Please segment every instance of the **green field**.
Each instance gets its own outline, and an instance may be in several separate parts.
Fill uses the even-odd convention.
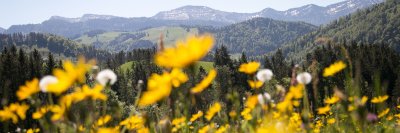
[[[168,27],[164,26],[162,27],[152,28],[140,31],[134,32],[106,32],[93,37],[89,37],[88,35],[84,35],[74,40],[85,45],[92,45],[93,43],[98,41],[103,43],[106,44],[114,40],[119,36],[124,33],[132,34],[141,33],[145,33],[148,34],[144,37],[139,39],[140,40],[148,40],[154,43],[159,43],[160,37],[162,35],[163,35],[164,43],[167,47],[169,46],[173,46],[177,40],[186,38],[186,36],[199,34],[198,33],[198,29],[196,28],[192,28],[188,29],[181,27]],[[128,45],[129,45],[138,40],[128,39],[127,40],[123,40],[117,43],[121,44]],[[106,45],[105,47],[101,47],[106,49],[107,47]]]
[[[120,67],[121,71],[125,72],[130,69],[134,62],[135,61],[129,61],[131,62],[127,62],[121,65]]]
[[[195,72],[197,73],[200,67],[200,66],[204,68],[207,72],[214,68],[213,64],[214,66],[213,62],[199,61],[194,65],[195,67]],[[121,71],[125,72],[130,69],[132,65],[135,61],[129,61],[131,62],[127,62],[121,65],[120,67]]]

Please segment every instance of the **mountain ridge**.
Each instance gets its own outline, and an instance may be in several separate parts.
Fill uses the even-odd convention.
[[[218,27],[241,22],[259,17],[270,18],[277,20],[288,21],[300,21],[317,25],[325,24],[340,17],[355,11],[358,9],[368,7],[377,3],[383,2],[385,0],[349,0],[347,1],[341,2],[324,7],[311,4],[283,11],[278,11],[271,8],[266,8],[260,12],[252,13],[244,13],[228,12],[217,10],[204,6],[185,6],[168,11],[159,12],[159,13],[151,17],[135,17],[129,18],[106,15],[85,14],[81,17],[75,18],[68,18],[57,16],[53,16],[49,19],[39,24],[13,25],[4,32],[7,33],[15,33],[20,32],[24,33],[35,32],[39,32],[50,33],[64,36],[73,39],[87,32],[94,30],[119,31],[135,31],[146,28],[164,26],[177,26],[181,25],[194,26],[214,26]],[[327,13],[329,10],[330,14]]]
[[[288,54],[288,57],[297,60],[302,60],[299,58],[305,58],[305,54],[309,53],[318,47],[323,46],[326,44],[334,43],[347,44],[364,44],[371,45],[375,44],[380,45],[386,45],[396,50],[396,51],[400,51],[400,46],[397,45],[400,43],[400,21],[396,18],[400,18],[400,2],[395,2],[397,1],[393,0],[390,3],[386,2],[367,9],[361,10],[355,13],[346,16],[332,22],[328,25],[322,27],[315,31],[305,35],[299,38],[284,45],[282,48],[283,52]]]

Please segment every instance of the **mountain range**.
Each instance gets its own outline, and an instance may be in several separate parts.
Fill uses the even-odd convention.
[[[135,31],[151,27],[186,25],[191,26],[214,26],[219,27],[259,17],[263,17],[286,21],[301,21],[317,25],[326,24],[333,20],[356,11],[363,8],[369,7],[375,4],[383,2],[385,0],[348,0],[324,7],[311,4],[296,8],[294,8],[284,11],[279,11],[269,8],[267,8],[259,12],[253,13],[240,13],[220,11],[204,6],[186,6],[171,10],[161,12],[151,17],[128,18],[106,15],[87,14],[77,18],[67,18],[58,16],[54,16],[40,24],[14,25],[5,31],[5,33],[10,33],[23,32],[21,33],[38,32],[51,33],[64,36],[72,39],[78,37],[84,33],[94,30],[117,31]]]
[[[267,8],[259,12],[251,13],[242,13],[228,12],[216,10],[208,7],[202,6],[186,6],[175,9],[174,10],[161,12],[151,18],[157,19],[168,20],[208,20],[222,22],[231,23],[235,23],[254,18],[258,17],[271,18],[276,20],[293,21],[301,21],[309,23],[316,25],[326,24],[333,20],[356,11],[384,1],[385,0],[348,0],[334,4],[324,7],[312,4],[306,5],[301,7],[289,9],[285,11],[278,11],[271,8]]]
[[[399,52],[400,52],[400,19],[400,2],[397,0],[389,0],[386,2],[341,18],[337,20],[333,21],[329,24],[318,29],[310,33],[300,37],[282,46],[281,49],[291,58],[295,60],[304,60],[306,54],[321,46],[327,46],[324,44],[330,44],[334,43],[345,44],[370,45],[385,45]]]
[[[0,27],[0,33],[2,33],[6,30],[4,28]]]

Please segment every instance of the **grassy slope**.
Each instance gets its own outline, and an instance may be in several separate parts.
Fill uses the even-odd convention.
[[[199,61],[195,64],[196,74],[197,72],[201,65],[207,72],[210,71],[212,68],[213,70],[213,62]],[[135,61],[129,61],[131,62],[127,62],[121,65],[120,68],[121,70],[125,72],[131,68],[131,67],[134,62]]]
[[[198,33],[198,29],[196,28],[191,28],[189,32],[187,32],[185,28],[179,27],[159,27],[155,28],[152,28],[141,31],[137,31],[140,32],[144,32],[150,35],[143,38],[141,39],[144,40],[148,40],[154,43],[158,43],[160,38],[160,35],[163,34],[164,36],[164,41],[167,46],[171,46],[171,44],[174,44],[178,39],[182,39],[189,35],[194,35]],[[92,43],[97,41],[97,39],[101,42],[107,43],[113,40],[123,33],[129,33],[133,34],[137,32],[105,32],[107,33],[100,34],[96,37],[89,37],[86,35],[84,35],[74,40],[87,45],[91,45]],[[122,43],[124,43],[133,42],[134,40],[129,39]]]

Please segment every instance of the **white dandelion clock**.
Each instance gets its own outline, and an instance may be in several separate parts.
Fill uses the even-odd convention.
[[[110,69],[106,69],[101,71],[97,74],[96,79],[101,85],[106,86],[108,82],[111,86],[112,85],[117,81],[117,77],[115,73],[111,70]]]
[[[263,69],[259,71],[258,72],[256,76],[259,81],[265,82],[271,80],[273,75],[272,71],[269,69]]]
[[[303,72],[303,73],[298,74],[296,78],[297,82],[301,83],[302,84],[309,84],[311,82],[312,78],[311,74],[307,72]]]
[[[47,86],[51,84],[57,83],[58,81],[58,79],[56,77],[48,75],[49,76],[45,76],[40,80],[39,84],[39,87],[42,92],[47,92]]]
[[[269,93],[266,93],[262,94],[258,94],[258,97],[257,95],[258,100],[261,105],[265,104],[267,100],[268,101],[271,100],[271,97]]]

